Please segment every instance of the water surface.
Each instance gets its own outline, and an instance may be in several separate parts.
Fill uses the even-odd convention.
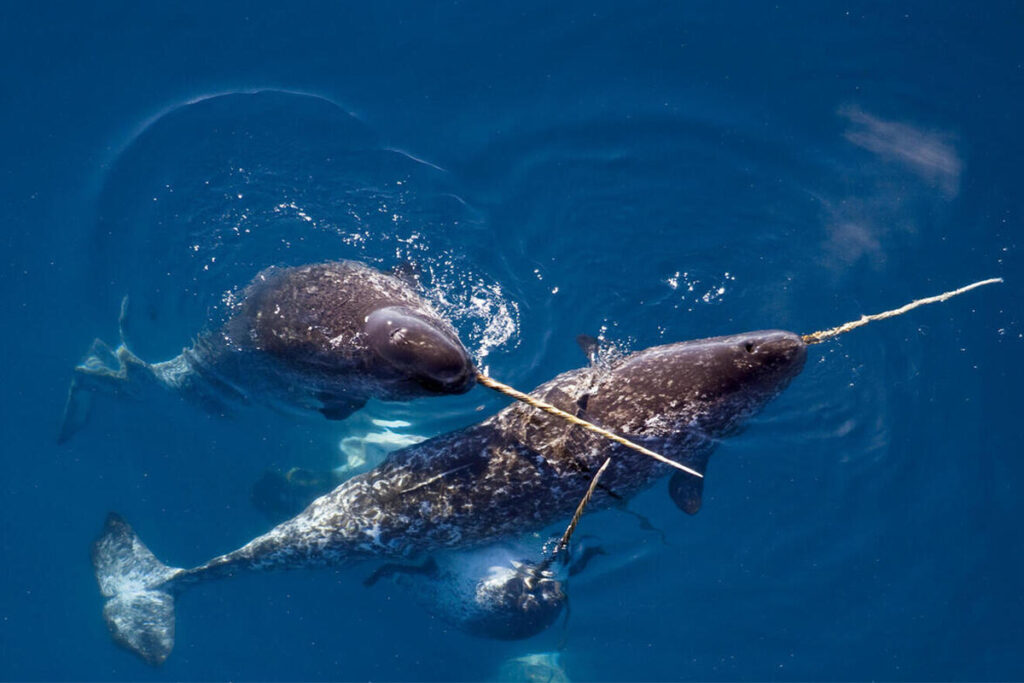
[[[1017,3],[777,4],[518,4],[504,8],[456,3],[282,6],[191,3],[148,8],[116,3],[99,8],[22,6],[3,23],[2,164],[6,235],[2,484],[0,677],[19,679],[404,679],[493,679],[514,659],[558,650],[571,680],[1015,679],[1024,677],[1019,433],[1016,401],[1022,373],[1020,109],[1024,88]],[[87,551],[108,509],[123,512],[160,558],[190,565],[235,547],[268,527],[249,501],[250,485],[269,467],[339,465],[339,441],[363,428],[254,413],[223,420],[171,399],[101,402],[87,431],[63,449],[54,440],[71,368],[95,336],[116,341],[119,301],[129,295],[128,337],[138,353],[153,361],[171,356],[226,313],[240,287],[262,267],[352,257],[386,268],[412,261],[424,275],[426,295],[451,318],[482,366],[524,390],[585,361],[573,338],[587,332],[625,351],[678,340],[771,327],[808,332],[986,277],[1005,277],[1006,284],[862,330],[811,350],[804,374],[742,434],[723,443],[709,466],[704,508],[692,519],[676,510],[660,484],[630,504],[656,528],[613,510],[586,517],[581,530],[611,550],[573,581],[571,617],[529,642],[479,641],[451,630],[382,584],[368,591],[353,572],[302,572],[250,577],[198,587],[179,600],[176,650],[163,668],[151,669],[109,641]],[[368,417],[406,420],[423,436],[475,422],[506,403],[479,388],[460,398],[368,407]]]

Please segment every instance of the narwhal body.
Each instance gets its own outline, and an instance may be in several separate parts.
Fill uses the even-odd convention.
[[[434,311],[408,281],[355,261],[335,261],[289,268],[269,268],[259,273],[243,291],[228,320],[217,329],[200,335],[193,345],[171,360],[150,364],[138,358],[123,343],[116,351],[97,339],[74,376],[59,440],[66,440],[85,422],[94,390],[130,393],[146,385],[160,385],[219,412],[240,404],[264,404],[289,412],[318,412],[329,419],[343,419],[371,399],[406,400],[423,396],[465,392],[475,383],[474,365],[452,325]]]
[[[394,452],[377,469],[351,479],[311,503],[305,511],[234,551],[191,569],[170,568],[157,561],[121,519],[113,514],[92,552],[100,589],[108,599],[104,613],[114,638],[151,662],[164,661],[173,644],[173,595],[191,583],[247,571],[346,564],[373,558],[410,561],[442,552],[479,547],[567,520],[605,458],[612,457],[589,509],[599,508],[636,494],[669,472],[669,467],[521,404],[512,405],[479,424]],[[801,338],[788,332],[767,331],[666,345],[631,354],[608,368],[590,367],[567,372],[537,388],[532,395],[611,430],[678,461],[702,466],[717,440],[733,432],[776,395],[802,370],[806,352]],[[560,606],[558,582],[554,577],[518,574],[514,568],[500,576],[484,577],[472,595],[480,613],[511,622],[508,633],[517,633],[516,619],[544,625],[551,620],[537,617],[537,611]],[[683,485],[673,493],[677,503],[699,501],[700,487]]]

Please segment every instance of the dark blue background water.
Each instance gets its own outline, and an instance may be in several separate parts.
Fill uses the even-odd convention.
[[[2,455],[0,459],[0,677],[23,679],[476,679],[493,677],[508,658],[563,648],[563,666],[573,679],[1019,679],[1024,677],[1024,620],[1020,388],[1024,382],[1021,253],[1024,63],[1019,3],[484,3],[108,4],[8,4],[0,28],[0,206],[4,207]],[[804,375],[742,435],[723,444],[710,466],[704,509],[691,519],[674,508],[659,485],[633,502],[666,539],[619,512],[595,513],[581,528],[615,549],[572,583],[572,617],[531,642],[497,643],[461,636],[385,587],[366,590],[350,572],[306,572],[251,577],[199,587],[179,600],[177,648],[163,669],[151,669],[110,642],[87,551],[109,509],[123,512],[158,556],[174,564],[196,563],[235,547],[268,526],[248,500],[249,486],[268,466],[334,466],[341,426],[255,414],[224,421],[172,400],[101,402],[87,431],[65,448],[53,443],[71,369],[95,335],[116,342],[117,302],[129,293],[135,350],[151,360],[171,356],[223,311],[223,297],[265,265],[357,257],[387,267],[409,258],[426,266],[431,291],[494,375],[524,389],[583,362],[573,337],[596,332],[627,348],[764,327],[811,331],[985,277],[1003,276],[1007,282],[813,348]],[[375,406],[380,415],[405,415],[425,434],[472,422],[505,404],[479,388],[467,397],[404,407]]]

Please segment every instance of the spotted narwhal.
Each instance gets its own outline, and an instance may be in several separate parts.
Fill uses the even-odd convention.
[[[469,552],[540,530],[571,515],[604,458],[612,458],[588,509],[605,507],[635,494],[670,472],[665,465],[521,404],[512,405],[481,423],[393,452],[378,468],[349,480],[311,503],[305,511],[237,549],[192,569],[167,567],[155,558],[121,518],[112,514],[93,548],[94,569],[106,603],[103,614],[115,639],[150,662],[161,663],[172,650],[174,638],[174,596],[191,584],[243,572],[376,561],[411,563],[463,550]],[[701,470],[717,440],[732,433],[788,385],[803,367],[807,349],[799,336],[787,332],[765,331],[653,347],[625,357],[607,368],[593,366],[564,373],[534,390],[533,396],[617,432],[653,450]],[[491,569],[453,594],[468,603],[457,618],[468,631],[516,638],[543,629],[556,618],[566,599],[558,577],[517,563]],[[702,493],[695,484],[676,485],[672,495],[683,508],[694,511]]]
[[[219,329],[201,334],[195,344],[171,360],[150,364],[138,358],[123,343],[115,351],[98,339],[75,371],[59,439],[63,442],[81,427],[87,417],[93,393],[98,389],[129,393],[140,386],[155,383],[218,410],[239,403],[267,404],[287,411],[318,412],[332,421],[343,419],[371,399],[406,400],[422,396],[463,393],[473,386],[476,374],[473,362],[453,327],[426,302],[408,281],[355,261],[337,261],[294,267],[272,267],[260,272],[244,290],[238,308]]]

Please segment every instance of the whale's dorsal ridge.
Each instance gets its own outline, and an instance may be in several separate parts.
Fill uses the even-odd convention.
[[[576,338],[577,343],[590,365],[596,365],[601,343],[596,337],[586,334],[579,334]]]

